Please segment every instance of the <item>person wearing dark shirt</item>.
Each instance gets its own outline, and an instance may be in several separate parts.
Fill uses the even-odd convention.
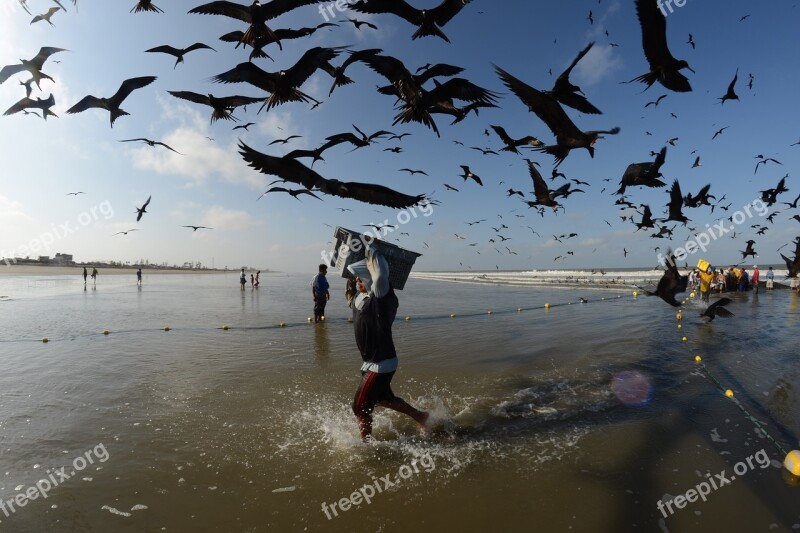
[[[385,258],[369,249],[366,261],[367,272],[360,272],[351,265],[350,271],[353,276],[347,283],[346,292],[348,303],[353,311],[353,319],[356,342],[363,361],[361,372],[362,377],[352,405],[353,411],[358,421],[361,438],[366,441],[371,436],[374,407],[378,405],[403,413],[414,419],[421,431],[425,431],[429,413],[417,409],[395,395],[391,389],[390,384],[398,365],[397,354],[393,343],[391,327],[396,315],[399,303],[394,291],[388,281],[388,265]]]
[[[320,264],[318,268],[318,273],[312,280],[312,295],[314,303],[314,323],[324,320],[324,316],[326,304],[329,299],[329,284],[326,279],[327,267],[325,264]]]

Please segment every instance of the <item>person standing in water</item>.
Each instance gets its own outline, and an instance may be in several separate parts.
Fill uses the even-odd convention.
[[[255,288],[258,289],[260,284],[260,278],[259,280],[260,274],[260,270],[256,272],[255,279]]]
[[[324,319],[324,316],[326,304],[329,299],[329,284],[326,279],[327,267],[325,264],[320,264],[318,268],[318,274],[314,276],[311,283],[312,289],[312,296],[314,303],[314,307],[313,311],[314,315],[314,322],[316,323]]]
[[[345,297],[353,311],[353,320],[356,343],[363,361],[361,368],[361,380],[353,402],[352,409],[357,419],[362,440],[366,441],[371,437],[374,409],[376,404],[410,416],[417,424],[420,430],[424,432],[430,415],[413,407],[393,394],[390,384],[398,365],[398,360],[392,337],[391,327],[397,313],[399,302],[389,282],[388,264],[383,256],[368,249],[365,269],[356,267],[357,263],[350,265],[349,270],[354,277],[348,280]]]
[[[141,286],[142,284],[142,271],[141,267],[137,270],[136,274],[137,278],[137,286]]]
[[[88,284],[87,283],[88,272],[86,267],[83,268],[83,273],[84,285]]]
[[[701,297],[702,301],[708,303],[711,289],[711,284],[715,276],[710,265],[704,272],[699,272],[698,276],[699,276],[700,287]]]
[[[246,286],[246,276],[244,268],[241,269],[240,280],[240,286],[242,291],[244,291]]]
[[[93,280],[93,284],[96,285],[96,281],[98,273],[98,271],[95,266],[94,268],[93,266],[93,270],[91,276],[91,277]]]
[[[759,284],[760,272],[757,265],[754,265],[753,273],[750,280],[754,293],[758,295],[759,289]]]
[[[773,290],[774,288],[774,272],[772,267],[769,267],[766,276],[767,279],[766,284],[766,290]]]

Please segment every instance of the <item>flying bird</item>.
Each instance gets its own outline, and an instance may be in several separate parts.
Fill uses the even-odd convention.
[[[130,13],[148,12],[163,13],[163,10],[153,4],[151,0],[139,0],[130,11]]]
[[[300,138],[303,136],[297,135],[291,135],[287,137],[282,139],[276,139],[269,143],[268,142],[268,146],[275,144],[286,144],[291,140],[296,138]]]
[[[421,170],[416,170],[408,168],[401,168],[403,169],[399,169],[399,171],[408,172],[410,175],[421,174],[425,176],[429,176],[428,175],[425,171]]]
[[[192,51],[200,49],[209,49],[216,52],[217,51],[213,48],[203,43],[197,42],[186,48],[180,49],[167,45],[162,45],[144,51],[150,53],[165,53],[176,57],[176,61],[173,68],[176,68],[178,64],[184,62],[184,55]]]
[[[258,200],[265,195],[272,192],[284,192],[289,194],[300,202],[299,195],[306,194],[311,196],[317,199],[322,200],[311,191],[307,189],[299,189],[293,190],[282,187],[272,187],[265,192],[256,200]]]
[[[43,20],[47,22],[52,26],[54,26],[50,19],[53,15],[55,13],[61,9],[60,7],[51,7],[46,13],[35,16],[30,23],[30,25]]]
[[[583,132],[571,121],[557,101],[553,98],[521,81],[499,67],[495,65],[495,70],[508,88],[533,112],[547,125],[556,136],[556,145],[541,147],[537,149],[555,156],[557,166],[568,156],[570,151],[575,148],[585,148],[594,158],[594,143],[604,134],[619,134],[620,128],[603,131],[591,131]]]
[[[243,129],[248,132],[248,128],[253,125],[255,125],[255,123],[249,122],[248,123],[241,125],[234,126],[232,129],[234,131],[238,129]]]
[[[410,196],[380,185],[367,183],[345,182],[333,179],[326,179],[298,161],[287,156],[281,157],[272,156],[258,152],[240,141],[239,145],[240,153],[249,166],[265,174],[274,175],[286,181],[303,185],[307,189],[345,198],[350,198],[363,202],[395,208],[403,208],[429,202],[425,195]]]
[[[121,234],[126,235],[130,232],[137,231],[138,231],[138,229],[130,229],[126,231],[121,231],[114,234],[111,235],[114,236]]]
[[[437,36],[449,43],[450,41],[440,28],[444,26],[464,8],[471,0],[443,0],[436,8],[419,10],[414,8],[403,0],[360,0],[350,4],[350,8],[361,13],[374,14],[389,13],[400,17],[418,27],[417,31],[412,35],[412,40],[425,36]]]
[[[753,249],[755,242],[754,240],[749,240],[747,241],[746,242],[747,246],[745,251],[741,251],[742,255],[742,260],[746,259],[749,255],[755,258],[757,256],[757,252]]]
[[[730,127],[726,126],[716,131],[712,137],[712,140],[716,139],[718,136],[722,134],[725,130],[729,128]]]
[[[125,80],[114,95],[109,98],[99,98],[92,95],[86,96],[76,104],[66,111],[69,114],[79,113],[91,108],[97,108],[104,109],[110,112],[110,124],[112,128],[115,120],[121,116],[130,114],[120,108],[121,103],[135,90],[142,88],[150,84],[157,79],[155,76],[144,76]]]
[[[582,50],[568,67],[557,79],[552,89],[549,93],[545,93],[554,98],[560,103],[567,106],[588,114],[601,114],[601,111],[589,102],[579,87],[571,83],[569,79],[572,70],[577,64],[591,49],[596,43],[592,42]]]
[[[363,21],[356,19],[347,18],[339,22],[349,22],[353,24],[356,29],[360,30],[362,25],[366,25],[366,26],[375,30],[378,30],[378,27],[374,24],[367,21]]]
[[[544,146],[544,143],[532,136],[526,136],[519,139],[512,139],[501,126],[491,125],[490,127],[496,132],[505,145],[506,146],[500,150],[519,154],[517,147],[523,146],[538,147]]]
[[[212,228],[203,226],[183,225],[180,227],[191,228],[193,229],[193,232],[195,232],[199,229],[214,229]]]
[[[642,32],[642,39],[644,54],[650,66],[649,72],[632,80],[647,84],[647,90],[657,81],[666,88],[678,92],[688,92],[692,90],[689,80],[679,71],[685,68],[695,73],[685,60],[679,60],[673,57],[668,47],[666,32],[666,17],[655,0],[636,0],[636,8]]]
[[[143,215],[143,214],[147,213],[146,209],[149,204],[151,200],[151,196],[149,196],[147,200],[143,205],[141,208],[137,207],[136,206],[137,216],[136,222],[140,221]]]
[[[478,185],[483,186],[483,184],[480,177],[472,172],[468,166],[464,165],[460,165],[464,173],[459,176],[464,179],[465,183],[468,179],[474,180]]]
[[[171,147],[164,143],[159,141],[155,141],[145,138],[135,138],[131,139],[120,140],[119,142],[131,142],[140,141],[146,144],[151,147],[158,145],[162,146],[180,155],[185,155],[178,152]]]
[[[726,94],[719,98],[721,105],[727,100],[740,100],[734,89],[736,83],[738,79],[738,68],[734,77],[728,87]]]
[[[212,107],[213,111],[211,116],[210,123],[212,124],[219,119],[237,121],[239,120],[231,114],[236,107],[243,106],[265,101],[263,98],[257,98],[242,96],[216,97],[213,94],[203,95],[189,91],[167,91],[172,95],[178,98],[205,105]]]
[[[731,312],[724,307],[733,302],[728,298],[721,298],[708,306],[704,312],[700,314],[700,317],[705,317],[709,318],[708,322],[710,323],[716,316],[727,317],[734,316]]]
[[[639,186],[652,187],[656,188],[665,186],[667,184],[659,179],[662,175],[659,168],[664,164],[667,151],[667,147],[663,147],[661,151],[656,156],[655,161],[630,164],[626,169],[620,182],[620,187],[616,194],[621,195],[625,194],[626,187]]]
[[[4,115],[10,115],[22,111],[27,114],[27,109],[42,109],[42,117],[46,120],[48,115],[56,117],[58,116],[49,109],[55,104],[53,95],[51,93],[47,99],[36,98],[35,100],[27,97],[20,100],[4,112]]]
[[[669,216],[663,221],[675,221],[682,222],[685,226],[689,219],[684,216],[682,212],[682,208],[684,205],[684,199],[682,195],[680,185],[677,178],[673,183],[670,193],[670,202],[667,204]]]
[[[675,256],[668,250],[668,258],[665,265],[665,273],[659,281],[656,290],[652,292],[645,289],[641,289],[649,296],[658,296],[673,307],[680,307],[680,303],[676,301],[675,295],[686,290],[688,282],[688,276],[681,276],[677,268]]]
[[[70,195],[74,195],[76,196],[82,194],[86,194],[85,192],[81,191],[76,191],[78,192],[73,192],[67,193],[68,197]]]
[[[33,58],[29,60],[21,59],[19,64],[3,66],[0,70],[0,84],[4,83],[9,77],[23,71],[27,71],[33,76],[33,81],[37,86],[41,90],[40,83],[41,79],[48,79],[54,81],[52,77],[42,72],[41,69],[46,60],[52,55],[58,52],[66,51],[66,49],[51,47],[42,47],[37,55]]]

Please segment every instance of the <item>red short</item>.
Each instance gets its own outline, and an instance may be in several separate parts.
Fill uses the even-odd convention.
[[[382,401],[393,401],[395,397],[390,387],[390,383],[395,372],[380,373],[370,372],[362,372],[362,377],[361,382],[355,396],[352,407],[354,413],[358,416],[370,416],[376,404]]]

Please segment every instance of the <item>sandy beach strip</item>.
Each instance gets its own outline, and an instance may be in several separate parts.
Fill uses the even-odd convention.
[[[83,266],[71,266],[16,264],[0,265],[0,276],[64,276],[68,275],[83,276]],[[200,270],[188,269],[154,268],[142,267],[143,275],[163,274],[167,275],[178,274],[238,274],[240,270],[198,269]],[[120,267],[98,266],[98,272],[100,276],[119,275],[135,276],[139,267]],[[93,266],[87,266],[87,270],[90,276]],[[262,270],[262,274],[267,271]]]

